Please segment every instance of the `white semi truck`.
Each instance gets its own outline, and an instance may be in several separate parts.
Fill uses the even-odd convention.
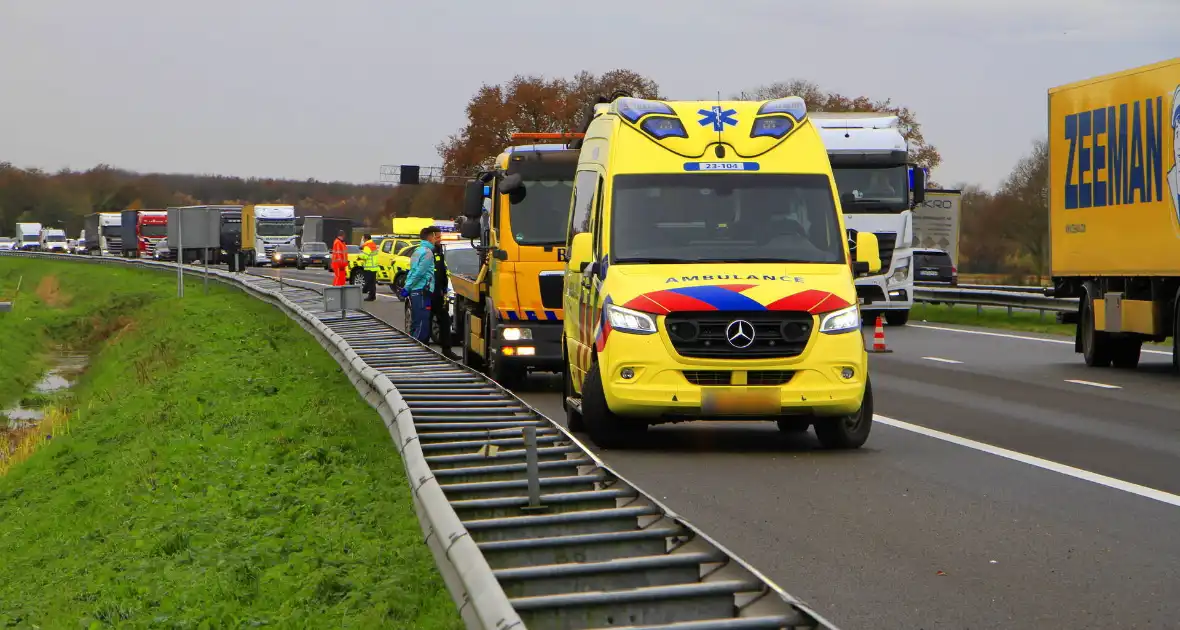
[[[252,262],[256,266],[272,263],[275,248],[285,244],[296,245],[297,235],[295,209],[293,205],[255,204],[242,207],[242,252],[248,254],[252,251]]]
[[[16,224],[16,249],[23,250],[40,250],[40,245],[42,225],[38,223],[25,222]]]
[[[888,325],[901,326],[907,323],[913,304],[913,207],[924,200],[926,171],[910,164],[907,143],[900,130],[898,116],[879,113],[808,113],[827,148],[839,192],[847,227],[854,230],[872,232],[878,237],[882,273],[856,279],[858,296],[863,300],[862,310],[866,313],[882,312]]]

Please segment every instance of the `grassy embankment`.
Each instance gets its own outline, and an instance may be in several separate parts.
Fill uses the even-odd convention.
[[[917,323],[938,323],[1061,335],[1073,338],[1075,328],[1074,324],[1057,324],[1054,312],[1046,312],[1042,317],[1037,312],[1014,310],[1010,317],[1004,307],[984,307],[980,313],[975,306],[957,305],[952,308],[944,304],[936,305],[921,303],[912,308],[910,321]]]
[[[25,276],[17,312],[0,316],[0,370],[16,379],[0,378],[0,395],[11,401],[40,374],[44,359],[24,360],[24,356],[63,342],[93,352],[91,366],[71,395],[70,433],[50,440],[0,480],[0,626],[74,628],[159,625],[193,627],[260,625],[331,627],[454,628],[462,627],[421,536],[399,458],[380,419],[358,396],[331,358],[302,330],[278,311],[233,289],[214,284],[206,297],[195,280],[183,300],[175,299],[175,278],[166,273],[73,263],[0,259],[0,295],[12,292],[20,275]]]

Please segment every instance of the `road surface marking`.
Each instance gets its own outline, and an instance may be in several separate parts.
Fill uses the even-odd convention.
[[[1118,490],[1171,505],[1180,507],[1180,497],[1163,491],[1125,481],[1044,459],[936,430],[875,414],[874,421],[890,426],[973,449],[985,453],[1005,458],[1113,489]]]
[[[934,357],[926,356],[928,357],[922,357],[923,359],[938,362],[952,364],[961,364],[964,362],[956,360]]]
[[[910,323],[909,327],[976,335],[989,336],[1021,340],[1033,341],[1069,345],[1074,345],[1074,341],[1010,334],[934,326],[926,324],[914,324]],[[1171,352],[1144,348],[1141,352],[1160,355],[1171,356]]]
[[[1096,387],[1108,389],[1121,389],[1121,386],[1107,384],[1088,381],[1083,380],[1065,379],[1065,382]]]

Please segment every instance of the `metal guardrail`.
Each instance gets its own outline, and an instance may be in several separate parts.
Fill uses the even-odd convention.
[[[997,285],[975,284],[967,284],[959,283],[956,287],[966,289],[983,290],[1007,292],[1036,293],[1042,293],[1046,287],[1023,285]]]
[[[406,334],[367,313],[353,313],[343,320],[337,311],[325,312],[321,293],[261,276],[212,270],[210,276],[278,306],[304,328],[337,360],[363,397],[381,414],[403,459],[420,524],[444,580],[468,628],[486,630],[557,629],[780,630],[785,628],[832,629],[836,627],[706,534],[611,469],[566,430],[482,374],[448,360]],[[175,263],[21,252],[13,255],[128,264],[175,269]]]
[[[914,293],[915,302],[955,305],[973,305],[981,308],[987,306],[1008,308],[1010,314],[1013,309],[1030,310],[1045,312],[1076,312],[1078,308],[1078,298],[1059,298],[1047,296],[1042,292],[1027,292],[1032,287],[1018,287],[1026,292],[1016,291],[1014,287],[994,288],[974,288],[980,285],[945,287],[915,286]]]

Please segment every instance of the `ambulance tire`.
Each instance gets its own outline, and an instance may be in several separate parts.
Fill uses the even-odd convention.
[[[575,395],[572,385],[572,380],[571,371],[568,366],[568,357],[564,357],[566,362],[566,369],[563,370],[563,407],[566,413],[567,427],[570,431],[577,432],[586,432],[583,414],[579,412],[568,404],[568,400]]]
[[[872,393],[871,380],[866,382],[866,386],[861,408],[855,413],[848,416],[829,418],[816,418],[813,426],[817,437],[822,447],[826,449],[858,449],[866,442],[871,430],[873,419],[873,395]]]
[[[584,427],[592,440],[598,447],[620,449],[635,445],[635,440],[646,432],[648,426],[646,422],[625,419],[613,413],[608,407],[605,397],[598,365],[594,363],[586,374],[582,390],[582,406]]]

